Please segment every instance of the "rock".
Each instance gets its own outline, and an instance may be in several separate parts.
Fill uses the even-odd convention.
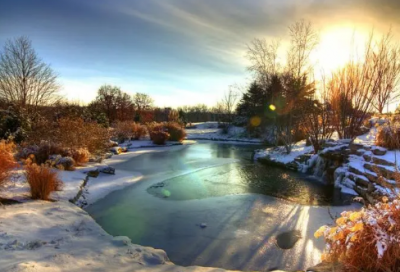
[[[395,163],[387,161],[378,157],[372,157],[372,161],[373,163],[387,166],[393,166],[394,168],[395,164]]]
[[[113,153],[113,154],[118,155],[122,153],[122,148],[120,147],[114,147],[109,150]]]
[[[374,164],[366,163],[364,164],[364,168],[368,170],[377,174],[377,176],[382,176],[385,178],[389,179],[393,179],[395,173],[392,171],[383,166]]]
[[[368,154],[364,154],[363,157],[365,161],[370,162],[372,157],[372,156]]]
[[[384,148],[375,146],[375,148],[374,146],[371,150],[374,155],[378,156],[382,156],[386,154],[387,152],[388,151]]]
[[[348,176],[348,178],[355,182],[358,185],[363,187],[367,187],[371,184],[367,178],[363,176],[357,175],[353,173],[349,173]]]
[[[103,155],[103,159],[110,159],[113,155],[113,153],[106,153]]]
[[[349,147],[352,152],[352,154],[361,149],[364,149],[364,145],[355,143],[351,143],[349,146]]]
[[[349,171],[355,174],[360,175],[362,175],[365,174],[358,169],[350,165],[349,166]]]
[[[207,226],[207,224],[205,223],[201,223],[200,226],[202,228],[206,228]]]
[[[109,142],[109,146],[112,147],[118,147],[118,143],[114,141],[110,140]]]
[[[87,176],[95,178],[97,178],[100,172],[98,171],[100,170],[92,170],[88,172],[87,171]]]
[[[110,174],[114,175],[115,173],[115,168],[114,168],[110,166],[106,166],[106,167],[99,168],[98,171],[102,173],[109,174]]]

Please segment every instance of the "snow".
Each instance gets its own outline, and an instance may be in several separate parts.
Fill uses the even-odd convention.
[[[198,267],[179,267],[169,261],[164,251],[132,244],[128,237],[113,237],[105,232],[87,213],[68,201],[77,195],[82,185],[88,171],[96,169],[106,165],[93,163],[70,172],[57,170],[64,183],[63,190],[52,194],[54,202],[34,201],[29,199],[29,186],[25,180],[23,170],[16,170],[13,177],[0,192],[0,197],[9,198],[23,201],[22,204],[0,207],[0,271],[21,272],[39,271],[48,272],[73,271],[114,271],[118,272],[137,271],[225,271],[221,269]],[[96,178],[90,177],[77,204],[90,204],[104,197],[112,191],[121,189],[141,180],[141,173],[117,171],[115,175],[101,174]],[[104,162],[110,165],[147,152],[162,152],[166,150],[184,148],[180,145],[161,148],[144,148],[112,157]]]
[[[294,161],[294,159],[301,155],[313,153],[313,147],[311,146],[306,146],[306,141],[304,140],[293,145],[292,150],[290,154],[287,154],[285,149],[283,146],[277,147],[269,148],[265,150],[259,150],[259,151],[255,153],[254,159],[257,160],[256,159],[269,156],[271,160],[272,160],[283,163],[288,163]]]
[[[239,127],[231,126],[227,134],[223,134],[221,128],[218,128],[218,122],[205,122],[203,123],[193,123],[192,125],[197,128],[187,128],[186,131],[188,140],[203,140],[226,141],[233,141],[255,143],[260,143],[264,142],[260,139],[246,137],[246,127]]]
[[[9,206],[2,210],[0,217],[0,271],[19,272],[31,272],[38,271],[43,272],[78,271],[113,271],[117,272],[138,271],[211,271],[211,268],[193,267],[185,268],[173,265],[168,259],[164,251],[132,244],[128,237],[113,237],[105,232],[87,213],[76,206],[66,201],[53,202],[31,201],[24,204]]]

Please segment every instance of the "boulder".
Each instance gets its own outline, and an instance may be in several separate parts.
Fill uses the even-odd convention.
[[[98,169],[99,172],[107,174],[111,174],[114,175],[115,173],[115,168],[114,168],[110,166],[104,166],[106,167],[102,167]]]
[[[99,170],[92,170],[88,172],[87,171],[87,176],[95,178],[97,178],[100,172]]]
[[[374,155],[378,156],[382,156],[386,154],[387,152],[387,150],[386,149],[382,147],[374,146],[371,150]]]

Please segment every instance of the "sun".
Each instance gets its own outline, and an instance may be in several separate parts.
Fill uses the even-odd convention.
[[[337,27],[332,27],[325,30],[320,34],[320,42],[316,50],[311,56],[311,61],[315,64],[316,70],[316,74],[322,75],[323,73],[328,75],[332,72],[342,67],[352,59],[356,58],[363,50],[368,37],[368,33],[354,28],[350,26],[335,26]]]

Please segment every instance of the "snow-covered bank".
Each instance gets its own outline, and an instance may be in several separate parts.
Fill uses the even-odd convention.
[[[116,271],[121,272],[138,271],[219,271],[214,268],[192,267],[185,268],[177,266],[168,261],[167,255],[164,251],[132,244],[128,237],[113,237],[105,232],[86,212],[67,201],[62,200],[57,202],[31,201],[23,204],[8,206],[0,212],[0,271],[19,272],[37,271],[44,272],[77,271]]]
[[[260,150],[255,153],[254,158],[262,162],[270,164],[276,164],[290,169],[307,172],[321,178],[329,177],[336,187],[340,188],[343,193],[362,196],[367,202],[374,203],[376,199],[380,199],[383,195],[394,199],[400,192],[399,185],[395,179],[396,173],[400,167],[398,150],[390,151],[386,149],[375,145],[376,130],[373,126],[369,132],[356,138],[352,141],[348,139],[332,139],[324,143],[321,150],[315,155],[312,146],[306,146],[305,140],[295,144],[291,153],[287,155],[283,147],[271,148],[264,150]]]
[[[87,172],[105,166],[100,164],[94,164],[70,172],[64,171],[59,173],[64,183],[63,191],[53,193],[52,198],[58,201],[53,202],[35,201],[29,199],[29,188],[23,176],[23,170],[17,171],[15,177],[0,192],[0,197],[17,199],[25,203],[0,207],[0,271],[22,272],[33,271],[55,272],[64,271],[185,271],[223,271],[222,269],[198,267],[179,267],[169,261],[164,251],[132,244],[128,237],[113,237],[105,232],[87,213],[68,201],[80,191]],[[81,203],[90,204],[100,199],[112,191],[118,190],[141,180],[141,173],[118,171],[113,175],[100,173],[97,178],[91,177],[85,186],[83,196],[78,202]],[[183,148],[183,146],[158,148],[140,149],[114,157],[104,162],[111,165],[148,152],[162,152],[167,150]]]
[[[229,128],[228,133],[224,134],[222,132],[222,128],[218,128],[218,122],[206,122],[202,123],[193,123],[194,128],[187,128],[186,131],[188,140],[203,140],[222,141],[226,142],[228,141],[233,142],[256,143],[263,143],[263,139],[251,138],[247,137],[245,127],[235,127],[233,126]]]

